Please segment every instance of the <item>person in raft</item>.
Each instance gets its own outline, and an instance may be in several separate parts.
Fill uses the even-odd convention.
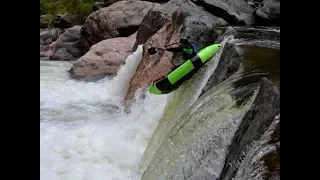
[[[172,45],[176,44],[179,46],[175,47],[166,47],[164,46],[160,47],[160,49],[172,52],[182,52],[182,60],[181,58],[177,58],[177,59],[181,59],[181,61],[177,62],[174,66],[172,70],[172,71],[179,67],[182,64],[186,61],[193,58],[193,57],[197,55],[198,52],[196,47],[194,43],[189,42],[189,40],[187,39],[179,39],[181,40],[177,41],[173,44]]]
[[[167,51],[179,53],[179,54],[182,53],[182,58],[175,58],[179,60],[177,63],[173,63],[174,66],[173,66],[172,70],[167,73],[167,75],[173,71],[181,65],[186,61],[193,58],[193,57],[197,55],[198,51],[194,43],[189,42],[189,36],[188,39],[184,39],[182,38],[171,44],[166,46],[159,47],[159,49],[165,50]],[[150,54],[154,54],[156,51],[153,49],[151,48],[148,50]],[[166,76],[161,76],[157,78],[152,82],[155,82],[165,77]],[[178,46],[169,48],[171,47],[170,46],[174,45],[177,44]]]

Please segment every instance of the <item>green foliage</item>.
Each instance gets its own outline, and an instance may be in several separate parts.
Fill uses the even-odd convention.
[[[41,18],[41,23],[46,24],[48,24],[56,17],[50,14],[49,14],[47,15],[42,19]]]
[[[92,5],[94,0],[40,0],[40,14],[49,14],[53,15],[58,14],[67,14],[65,13],[77,14],[85,16],[87,16],[91,13],[93,12],[93,5]]]

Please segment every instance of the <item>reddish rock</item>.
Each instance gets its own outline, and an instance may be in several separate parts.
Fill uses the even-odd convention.
[[[136,50],[137,46],[145,43],[147,40],[167,23],[171,21],[171,17],[173,13],[174,12],[178,9],[183,2],[183,0],[172,0],[168,2],[163,4],[161,4],[155,3],[153,7],[149,10],[148,14],[146,15],[138,29],[137,36],[135,44],[132,50]]]
[[[149,55],[147,51],[148,47],[157,47],[173,43],[180,38],[185,38],[190,37],[189,40],[194,43],[200,49],[213,43],[217,38],[219,34],[213,28],[214,25],[226,25],[227,23],[222,19],[210,15],[194,4],[190,1],[186,1],[172,14],[172,21],[163,26],[158,32],[149,38],[143,46],[143,53],[142,58],[135,74],[132,78],[130,82],[127,94],[125,98],[125,104],[130,105],[134,100],[135,93],[139,89],[146,89],[150,83],[158,77],[166,75],[171,69],[174,63],[181,60],[180,56],[175,56],[173,59],[173,53],[166,51],[159,51],[153,55]]]

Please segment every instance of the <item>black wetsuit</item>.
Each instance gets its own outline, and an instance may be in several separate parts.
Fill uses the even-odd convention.
[[[183,63],[188,60],[193,58],[193,57],[197,55],[197,50],[194,44],[193,44],[186,40],[186,42],[185,43],[181,43],[182,45],[178,47],[172,48],[166,48],[167,51],[174,52],[182,52],[182,56],[184,61],[181,63],[178,64],[180,65],[175,65],[174,69],[175,69]]]

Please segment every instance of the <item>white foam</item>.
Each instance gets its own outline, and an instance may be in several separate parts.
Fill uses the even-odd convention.
[[[69,79],[67,72],[71,65],[67,62],[41,62],[40,98],[40,180],[54,180],[58,179],[71,180],[84,180],[88,179],[93,180],[132,180],[139,179],[138,168],[142,154],[163,112],[167,97],[166,95],[156,96],[148,94],[144,100],[138,100],[132,107],[130,114],[126,114],[119,108],[122,100],[127,90],[128,84],[141,58],[142,49],[140,45],[135,53],[127,58],[126,63],[120,70],[117,76],[112,79],[106,78],[96,83],[90,82],[91,83],[80,82]]]

